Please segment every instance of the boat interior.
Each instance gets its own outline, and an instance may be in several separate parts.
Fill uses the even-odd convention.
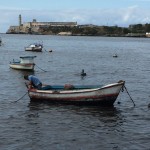
[[[102,87],[102,85],[76,85],[66,84],[64,85],[47,85],[42,87],[42,90],[80,90],[81,88],[81,90],[85,89],[89,89],[98,88]]]

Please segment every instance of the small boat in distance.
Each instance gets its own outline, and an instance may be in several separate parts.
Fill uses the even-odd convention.
[[[31,101],[36,102],[42,102],[59,103],[68,104],[87,105],[92,105],[99,106],[97,105],[108,106],[113,106],[113,105],[117,98],[121,90],[124,86],[125,85],[125,81],[119,81],[119,82],[106,85],[102,86],[92,85],[64,85],[66,86],[60,85],[49,85],[44,87],[40,90],[33,88],[30,89],[27,84],[28,92],[28,94],[30,98]]]
[[[15,61],[14,58],[12,62],[10,62],[10,68],[21,70],[32,70],[33,72],[35,64],[34,62],[34,58],[37,56],[23,56],[25,57],[20,57],[20,61],[16,60],[18,61]]]
[[[43,44],[37,43],[33,44],[31,44],[27,47],[25,47],[25,51],[39,52],[42,52],[43,46]]]

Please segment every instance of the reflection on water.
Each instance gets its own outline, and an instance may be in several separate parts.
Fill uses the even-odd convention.
[[[118,125],[122,122],[123,118],[123,117],[118,109],[114,107],[110,107],[90,106],[80,106],[70,105],[52,104],[46,103],[30,102],[28,106],[29,108],[29,113],[33,114],[34,117],[34,112],[36,117],[38,112],[39,113],[41,112],[39,111],[47,110],[46,113],[48,115],[47,113],[53,109],[59,111],[59,110],[67,113],[68,111],[69,113],[69,115],[74,114],[76,115],[87,116],[91,118],[99,119],[99,121],[104,122],[102,123],[109,124],[111,126],[110,124],[114,124],[112,126]]]
[[[76,147],[72,149],[80,149],[80,147],[83,147],[84,149],[88,149],[88,145],[93,148],[99,149],[100,144],[104,149],[108,147],[109,148],[115,147],[116,145],[117,144],[112,142],[112,146],[108,146],[104,144],[98,142],[100,137],[103,142],[108,139],[107,138],[107,134],[112,138],[116,140],[116,133],[121,133],[123,130],[121,126],[122,126],[125,121],[123,116],[121,113],[121,111],[114,107],[109,107],[81,106],[83,107],[71,105],[49,104],[30,102],[28,105],[29,110],[25,114],[28,125],[32,127],[34,123],[34,129],[38,135],[39,136],[42,137],[43,135],[48,136],[46,139],[49,137],[52,138],[51,145],[52,147],[59,146],[62,148],[67,149],[71,148],[73,144]],[[61,144],[67,141],[66,140],[68,140],[74,143],[66,144]],[[88,144],[86,138],[90,139],[89,143]],[[119,140],[120,136],[118,134],[117,139]],[[33,135],[31,136],[35,138],[37,135]],[[54,136],[57,140],[53,141]],[[38,129],[43,130],[39,132]],[[83,146],[84,141],[86,144]],[[56,138],[57,135],[58,138]],[[65,136],[65,140],[64,139]]]

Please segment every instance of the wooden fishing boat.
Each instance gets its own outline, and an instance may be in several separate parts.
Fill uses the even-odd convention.
[[[14,69],[25,70],[34,70],[35,63],[34,62],[34,58],[37,56],[26,56],[24,57],[20,57],[20,61],[15,61],[14,59],[11,63],[10,61],[10,67]]]
[[[43,46],[42,44],[31,44],[27,47],[25,47],[25,51],[29,51],[38,52],[42,52]]]
[[[77,86],[69,85],[62,86],[58,85],[52,85],[43,87],[42,90],[38,90],[34,88],[28,89],[28,94],[30,98],[31,101],[36,102],[43,102],[60,103],[85,105],[101,105],[112,106],[117,98],[119,94],[125,83],[125,81],[118,81],[120,82],[110,84],[103,86],[88,86],[82,85],[84,86],[76,85]]]

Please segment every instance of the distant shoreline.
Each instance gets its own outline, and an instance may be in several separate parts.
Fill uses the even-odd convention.
[[[115,35],[117,34],[113,35],[114,34],[110,35],[111,34],[107,35],[87,35],[79,34],[65,35],[51,34],[43,34],[39,33],[41,34],[36,33],[36,34],[22,33],[0,33],[0,34],[4,34],[19,35],[46,35],[61,36],[89,36],[93,37],[91,36],[96,37],[130,37],[137,38],[135,37],[142,38],[150,38],[148,37],[147,36],[142,34],[143,35],[132,35],[134,36],[130,35]]]

